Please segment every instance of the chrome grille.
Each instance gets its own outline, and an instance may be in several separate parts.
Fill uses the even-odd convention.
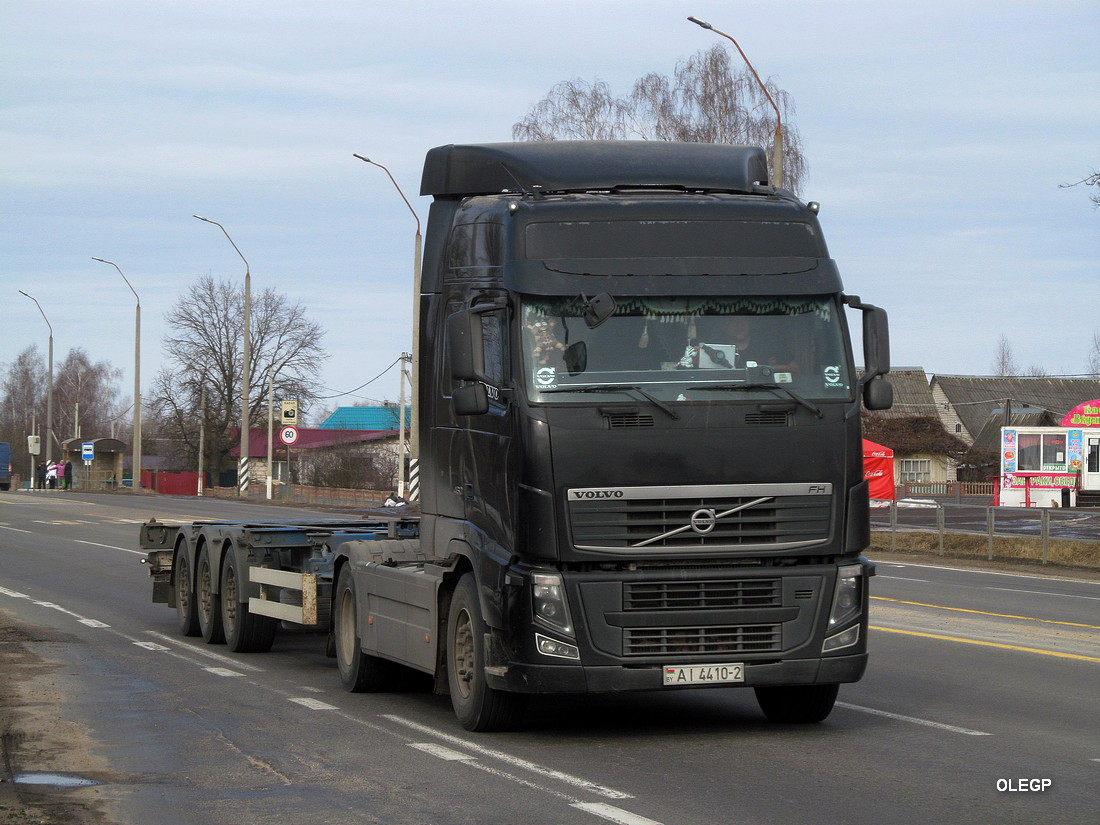
[[[721,655],[735,653],[781,652],[781,628],[779,624],[764,625],[652,628],[623,628],[623,653],[627,656],[680,655],[691,654]]]
[[[695,550],[728,547],[761,549],[808,546],[829,540],[831,525],[832,494],[769,495],[766,484],[740,495],[659,496],[645,497],[637,487],[632,495],[612,498],[571,498],[568,503],[573,542],[577,548],[599,550]],[[713,529],[703,533],[690,525],[701,510],[714,513]]]

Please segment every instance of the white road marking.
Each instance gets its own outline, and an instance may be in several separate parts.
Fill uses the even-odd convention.
[[[83,540],[74,540],[74,542],[98,547],[117,550],[141,556],[145,556],[147,554],[143,551],[137,551],[111,545],[102,544]]]
[[[152,642],[135,641],[134,644],[145,649],[153,651],[167,651],[171,648]]]
[[[32,531],[16,528],[5,525],[0,525],[0,529],[5,529],[10,531],[30,534]]]
[[[461,738],[442,733],[430,727],[396,715],[382,715],[388,720],[411,728],[431,737],[439,739],[481,755],[495,759],[542,776],[554,779],[577,788],[609,798],[620,799],[634,798],[630,794],[600,785],[589,780],[545,767],[529,761],[481,745]]]
[[[227,668],[215,667],[207,667],[203,670],[212,674],[225,677],[241,677],[245,674]]]
[[[1100,601],[1100,597],[1093,597],[1074,594],[1063,594],[1046,591],[1040,591],[1016,589],[993,587],[987,587],[983,589],[1019,593],[1032,594],[1065,598],[1075,598]]]
[[[338,710],[336,706],[314,699],[306,697],[293,697],[288,700],[313,710]]]
[[[570,806],[593,814],[618,825],[663,825],[659,822],[621,809],[605,803],[591,803],[577,802]]]
[[[441,759],[452,761],[469,761],[475,759],[476,757],[433,743],[408,743],[408,746],[424,752]]]
[[[19,593],[19,592],[10,590],[6,588],[0,587],[0,593],[1,593],[10,597],[15,598],[29,599],[30,598],[27,594]]]
[[[153,631],[145,631],[145,634],[177,646],[181,646],[190,652],[209,658],[231,667],[252,672],[263,672],[263,668],[253,666],[187,643],[177,638],[172,637]]]
[[[990,736],[992,733],[982,732],[932,721],[850,704],[837,701],[835,706],[847,709],[920,725],[955,733],[976,736]]]
[[[930,583],[930,580],[888,575],[880,574],[874,577],[877,579],[903,580],[924,583]]]

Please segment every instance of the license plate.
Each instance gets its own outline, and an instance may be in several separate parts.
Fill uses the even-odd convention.
[[[729,683],[744,682],[744,665],[740,663],[725,664],[696,665],[688,666],[667,666],[663,668],[663,685],[670,686],[700,684]]]

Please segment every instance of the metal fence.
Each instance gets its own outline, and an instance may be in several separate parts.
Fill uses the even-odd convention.
[[[956,534],[987,537],[988,558],[993,559],[995,538],[1031,539],[1041,543],[1041,561],[1046,564],[1050,559],[1051,541],[1068,541],[1100,545],[1100,509],[1070,508],[1031,508],[997,507],[973,503],[961,504],[930,500],[876,501],[871,510],[871,524],[874,531],[890,533],[891,550],[896,550],[898,533],[923,532],[937,534],[940,554],[944,553],[946,537]]]

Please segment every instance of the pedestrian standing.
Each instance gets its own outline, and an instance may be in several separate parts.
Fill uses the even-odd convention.
[[[57,464],[52,460],[47,464],[46,471],[46,485],[47,489],[54,489],[57,485]]]
[[[65,462],[63,475],[64,477],[64,489],[68,490],[72,490],[73,474],[73,465],[70,459]]]
[[[46,485],[46,474],[47,470],[45,461],[40,461],[36,468],[36,473],[37,489],[45,489]]]

